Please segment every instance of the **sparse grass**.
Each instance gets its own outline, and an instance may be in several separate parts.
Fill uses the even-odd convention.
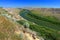
[[[59,37],[60,39],[60,36],[58,32],[57,30],[56,32],[56,30],[45,27],[37,25],[38,24],[34,24],[31,22],[29,22],[30,26],[29,28],[34,31],[36,31],[38,36],[42,36],[44,39],[49,40],[47,39],[52,40],[56,39],[55,40],[60,40]],[[20,23],[22,25],[23,25],[25,20],[21,20],[16,22]],[[30,25],[30,23],[31,23],[31,24]]]
[[[48,17],[47,15],[47,17],[35,15],[38,13],[34,14],[34,12],[32,15],[31,11],[27,10],[24,10],[20,12],[20,14],[23,18],[27,19],[27,20],[37,24],[38,25],[35,25],[31,23],[33,25],[30,25],[30,29],[35,31],[38,32],[38,35],[42,36],[47,39],[44,40],[59,40],[60,40],[59,37],[60,39],[60,36],[58,32],[59,30],[60,32],[60,24],[59,26],[60,22],[58,20],[58,23],[55,17],[49,17],[51,16]],[[24,24],[23,20],[22,22],[21,21],[17,21],[19,22],[18,23],[20,23],[21,22],[21,23],[23,22]],[[25,15],[25,13],[26,13],[26,14]]]
[[[14,31],[16,28],[16,24],[15,24],[9,20],[5,17],[4,16],[0,16],[0,40],[9,40],[7,39],[12,40],[20,40],[20,38],[16,35],[13,33],[16,31]]]

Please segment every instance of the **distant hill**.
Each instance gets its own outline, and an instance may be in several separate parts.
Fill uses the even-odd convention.
[[[35,15],[42,16],[40,15],[45,16],[54,16],[58,18],[59,20],[60,18],[60,8],[30,8],[32,9],[28,9],[32,11],[32,13],[37,14]]]

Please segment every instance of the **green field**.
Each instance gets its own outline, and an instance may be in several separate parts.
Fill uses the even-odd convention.
[[[47,17],[41,16],[36,15],[30,11],[25,9],[23,9],[20,13],[19,15],[23,17],[25,19],[29,21],[30,27],[28,27],[32,30],[36,31],[39,36],[41,36],[46,40],[60,40],[60,32],[59,34],[60,28],[60,21],[56,21],[58,20],[54,17],[49,17],[51,16]],[[24,22],[24,20],[20,21],[22,20],[16,22],[19,22],[17,23],[23,24]],[[36,24],[33,24],[34,23]]]

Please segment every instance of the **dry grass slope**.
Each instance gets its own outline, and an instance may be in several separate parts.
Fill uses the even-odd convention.
[[[5,17],[3,16],[0,16],[0,40],[13,40],[14,37],[13,36],[16,36],[14,35],[15,25]],[[13,37],[13,38],[12,38]]]

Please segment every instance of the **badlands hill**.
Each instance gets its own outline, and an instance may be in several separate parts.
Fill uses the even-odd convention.
[[[8,11],[5,9],[0,8],[0,40],[40,40],[40,37],[38,37],[36,36],[34,37],[34,35],[32,34],[33,31],[31,30],[32,32],[29,31],[29,32],[25,31],[26,29],[24,28],[25,27],[19,24],[16,21],[13,21],[15,20],[18,19],[18,18],[15,17],[19,15],[14,15],[14,14],[12,14],[12,13],[15,13],[17,9],[11,9]],[[10,10],[13,10],[12,13],[9,12]],[[13,18],[15,18],[14,20]],[[21,19],[19,18],[19,19]],[[28,28],[29,29],[29,28]],[[24,31],[25,31],[25,32]],[[34,39],[35,38],[35,39]]]
[[[1,37],[0,35],[0,40],[45,40],[43,39],[48,40],[60,40],[60,34],[59,36],[60,32],[60,9],[58,8],[28,8],[29,9],[26,9],[30,11],[23,10],[27,8],[1,8],[0,9],[0,33]],[[29,28],[24,27],[28,24],[25,23],[26,22],[31,25],[29,26],[31,27],[27,27]],[[24,22],[25,24],[27,24],[25,26],[24,26]],[[20,15],[23,14],[24,16]],[[26,14],[27,13],[29,14]],[[24,14],[25,14],[26,15],[24,15]],[[32,17],[32,15],[33,15],[33,16]],[[27,19],[28,19],[28,20],[27,21]],[[48,25],[47,26],[47,24],[48,24]]]

